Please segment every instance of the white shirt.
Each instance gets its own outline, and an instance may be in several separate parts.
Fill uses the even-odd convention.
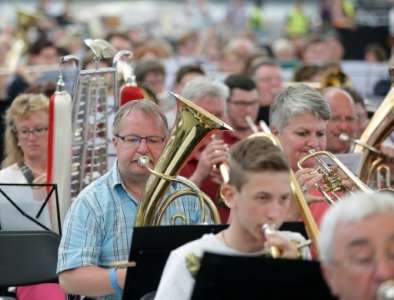
[[[194,285],[194,279],[186,266],[186,257],[191,254],[201,258],[203,256],[203,252],[211,252],[219,254],[247,256],[253,256],[262,255],[261,251],[254,253],[246,253],[240,252],[229,247],[220,239],[216,235],[211,233],[212,234],[206,234],[201,238],[188,243],[172,251],[168,259],[162,275],[156,295],[154,300],[183,300],[190,299],[191,297]],[[277,232],[285,236],[290,239],[301,242],[306,240],[299,234],[294,232],[283,232]],[[304,257],[310,257],[309,250],[308,250]]]

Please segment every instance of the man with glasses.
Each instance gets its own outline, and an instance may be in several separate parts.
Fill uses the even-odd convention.
[[[230,125],[233,127],[234,131],[225,133],[224,138],[225,142],[230,145],[234,144],[236,142],[249,136],[253,131],[251,127],[248,123],[247,118],[253,123],[256,122],[259,105],[259,98],[255,83],[253,81],[249,76],[235,74],[227,77],[225,83],[228,87],[230,91],[230,94],[227,100],[227,112]]]
[[[262,59],[264,60],[259,60],[255,63],[251,65],[249,72],[253,79],[256,85],[259,97],[259,103],[258,120],[264,120],[268,125],[269,117],[269,108],[274,101],[276,95],[280,92],[283,87],[283,82],[282,78],[281,69],[279,65],[272,60]]]
[[[138,204],[141,199],[149,173],[147,169],[139,164],[139,158],[143,155],[149,157],[151,165],[155,165],[161,154],[168,137],[168,125],[165,117],[160,111],[157,105],[148,100],[131,101],[122,106],[115,116],[113,127],[113,144],[118,158],[112,169],[84,189],[73,203],[66,217],[64,224],[64,232],[59,249],[58,265],[59,281],[66,293],[89,296],[98,299],[120,299],[126,272],[126,268],[114,269],[114,263],[128,260],[133,228]],[[192,197],[180,197],[170,205],[168,210],[164,214],[162,224],[170,224],[174,212],[183,215],[194,225],[200,221],[199,202]],[[169,192],[179,189],[179,184],[170,184]]]
[[[343,199],[329,209],[323,218],[320,229],[319,244],[323,274],[333,294],[342,300],[357,300],[390,299],[377,297],[377,289],[384,282],[394,279],[394,198],[391,193],[381,193],[366,194],[360,193],[351,195]]]
[[[331,110],[331,116],[327,126],[327,150],[336,154],[349,152],[351,145],[351,140],[354,136],[356,128],[356,120],[357,116],[354,102],[350,94],[341,88],[332,87],[327,89],[322,93]]]

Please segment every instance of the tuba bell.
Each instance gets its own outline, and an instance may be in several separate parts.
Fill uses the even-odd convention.
[[[374,114],[372,118],[360,138],[360,142],[365,145],[368,145],[375,148],[383,142],[392,133],[394,125],[394,90],[392,86],[389,92]],[[365,147],[360,144],[355,144],[354,153],[360,153],[362,157],[361,160],[361,164],[358,173],[361,180],[369,185],[372,184],[372,180],[376,177],[374,175],[384,161],[384,157],[380,152],[374,151],[368,147]],[[394,82],[394,68],[390,68],[390,74],[391,82]]]
[[[232,130],[232,128],[221,120],[201,108],[190,101],[179,95],[171,93],[176,98],[178,111],[176,121],[168,142],[165,147],[158,161],[153,169],[148,169],[151,173],[146,184],[146,186],[141,197],[141,202],[138,208],[136,216],[136,226],[159,225],[163,215],[163,210],[170,205],[173,200],[181,195],[179,194],[165,198],[163,196],[169,184],[169,180],[179,180],[174,178],[185,161],[195,148],[210,131],[216,129],[225,130],[223,129]],[[204,202],[208,207],[215,223],[220,223],[219,215],[215,206],[208,196],[198,195],[199,199],[204,198]],[[192,183],[185,192],[185,194],[191,194],[195,188]],[[204,212],[199,215],[204,218]],[[200,216],[200,221],[205,222]],[[201,204],[199,208],[204,208]],[[182,215],[175,218],[181,217],[183,219]],[[184,223],[188,223],[186,219]]]

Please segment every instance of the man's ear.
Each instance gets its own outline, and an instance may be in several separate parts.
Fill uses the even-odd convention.
[[[221,188],[221,193],[224,201],[227,207],[231,208],[230,209],[235,207],[235,200],[236,190],[235,186],[228,184],[223,184]]]
[[[336,282],[336,277],[335,266],[330,266],[326,264],[321,264],[321,268],[322,274],[326,282],[330,289],[332,295],[334,296],[338,296],[338,288]]]

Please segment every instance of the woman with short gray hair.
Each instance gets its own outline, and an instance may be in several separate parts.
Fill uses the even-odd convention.
[[[273,134],[277,136],[289,160],[290,166],[296,174],[297,179],[300,184],[305,195],[309,201],[323,200],[316,192],[315,186],[321,181],[322,176],[314,170],[315,164],[315,159],[307,160],[303,165],[306,169],[298,170],[297,162],[308,154],[311,150],[320,151],[326,149],[326,128],[330,115],[329,107],[322,95],[319,91],[303,84],[287,87],[278,94],[270,110],[270,124]],[[316,214],[312,213],[317,220],[319,219],[327,207],[324,203],[316,203],[318,208]],[[294,205],[292,212],[289,216],[289,219],[298,219],[298,211]]]

